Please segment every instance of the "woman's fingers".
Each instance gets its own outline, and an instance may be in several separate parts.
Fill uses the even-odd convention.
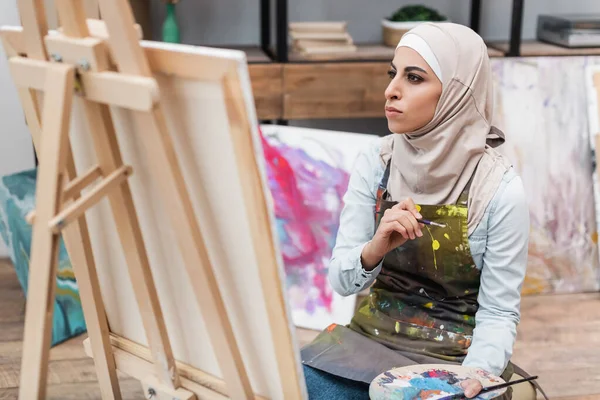
[[[406,210],[397,210],[389,209],[384,215],[381,222],[386,222],[395,221],[399,222],[406,230],[408,234],[410,239],[414,239],[423,235],[422,233],[420,224],[417,221],[413,214]]]
[[[477,396],[479,394],[483,387],[480,381],[475,379],[471,379],[461,382],[461,386],[463,389],[466,397],[469,398],[473,398]]]
[[[391,233],[396,232],[400,234],[404,239],[409,239],[410,237],[405,227],[396,220],[394,219],[389,219],[381,222],[380,226],[383,231],[386,235],[391,235]]]
[[[415,218],[419,219],[423,217],[422,216],[417,208],[417,207],[412,198],[406,198],[406,199],[402,201],[395,205],[392,209],[399,210],[404,210],[408,211],[412,214],[413,214]]]
[[[389,223],[392,230],[401,234],[404,239],[408,239],[411,237],[410,236],[405,227],[397,221],[394,220]]]
[[[422,235],[421,228],[419,224],[415,218],[412,214],[404,214],[401,218],[404,220],[403,225],[407,225],[408,224],[411,226],[412,230],[416,236],[421,237]]]
[[[406,210],[409,211],[418,219],[422,218],[422,216],[419,212],[412,198],[408,198],[398,204],[403,204]]]

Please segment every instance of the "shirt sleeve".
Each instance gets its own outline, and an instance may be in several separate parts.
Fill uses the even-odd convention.
[[[328,275],[329,281],[335,291],[342,296],[352,295],[371,285],[381,270],[381,263],[372,270],[368,272],[362,267],[361,254],[364,247],[372,238],[374,234],[374,214],[376,199],[376,191],[383,172],[379,159],[380,142],[377,140],[358,155],[350,176],[348,188],[343,198],[344,206],[341,213],[339,226],[335,245],[329,265]]]
[[[495,210],[490,211],[486,249],[483,256],[480,291],[478,296],[479,308],[476,314],[476,325],[471,346],[462,365],[481,368],[496,375],[501,375],[511,358],[516,335],[516,328],[520,320],[521,289],[525,277],[528,253],[529,229],[529,217],[528,204],[521,179],[516,176],[507,183],[496,204]]]

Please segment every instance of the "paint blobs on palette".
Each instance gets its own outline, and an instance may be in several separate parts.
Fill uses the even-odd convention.
[[[480,379],[484,387],[503,382],[499,377],[495,377],[486,373],[458,366],[422,368],[426,366],[415,365],[412,371],[410,366],[386,371],[372,381],[369,390],[369,395],[372,400],[381,400],[385,399],[398,400],[432,400],[463,392],[463,388],[460,386],[461,382],[470,379]],[[488,400],[497,396],[502,392],[496,391],[494,392],[481,394],[474,399]]]

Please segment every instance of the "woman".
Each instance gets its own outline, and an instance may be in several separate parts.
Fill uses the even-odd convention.
[[[486,45],[477,34],[465,26],[448,23],[425,23],[405,34],[398,45],[389,73],[391,80],[385,92],[385,110],[391,135],[377,140],[359,156],[351,176],[340,221],[340,226],[329,269],[329,279],[335,291],[345,296],[372,287],[348,326],[331,325],[301,351],[310,399],[368,398],[368,383],[378,375],[394,367],[418,364],[457,363],[501,376],[507,381],[525,374],[510,362],[520,311],[520,292],[526,269],[529,225],[528,205],[521,180],[504,157],[492,149],[504,141],[504,134],[490,125],[493,108],[492,79]],[[535,391],[530,384],[520,384],[506,393],[505,398],[535,399]],[[463,383],[467,397],[475,397],[482,387],[479,381],[471,380]],[[423,220],[434,221],[436,225],[424,224]]]

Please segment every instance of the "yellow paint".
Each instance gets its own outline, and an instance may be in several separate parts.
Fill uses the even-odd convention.
[[[407,335],[411,337],[419,337],[422,332],[419,327],[408,327],[407,330]]]
[[[73,270],[61,269],[60,268],[57,272],[57,276],[60,278],[65,279],[75,279],[75,275]]]
[[[374,314],[371,312],[371,308],[368,306],[370,305],[365,305],[359,309],[359,313],[368,317],[370,317]]]
[[[444,233],[444,237],[449,240],[450,240],[450,236],[446,233]]]
[[[396,333],[399,333],[400,331],[400,325],[398,321],[396,321],[395,325],[395,329]]]
[[[439,241],[435,240],[432,242],[432,246],[434,251],[439,249],[440,248],[440,244]]]
[[[454,205],[448,205],[440,207],[436,210],[436,215],[440,216],[461,217],[466,218],[468,213],[468,211],[467,207],[463,207]]]
[[[416,203],[415,207],[418,213],[419,212],[421,211],[421,206],[417,204]]]
[[[428,226],[426,226],[426,229],[432,240],[432,245],[434,252],[433,251],[434,261],[434,266],[437,271],[437,260],[435,252],[438,248],[439,250],[439,242],[433,238],[433,236]],[[437,248],[435,247],[435,243],[437,243]]]
[[[433,307],[433,303],[431,302],[424,304],[424,307],[430,309],[434,308]]]

